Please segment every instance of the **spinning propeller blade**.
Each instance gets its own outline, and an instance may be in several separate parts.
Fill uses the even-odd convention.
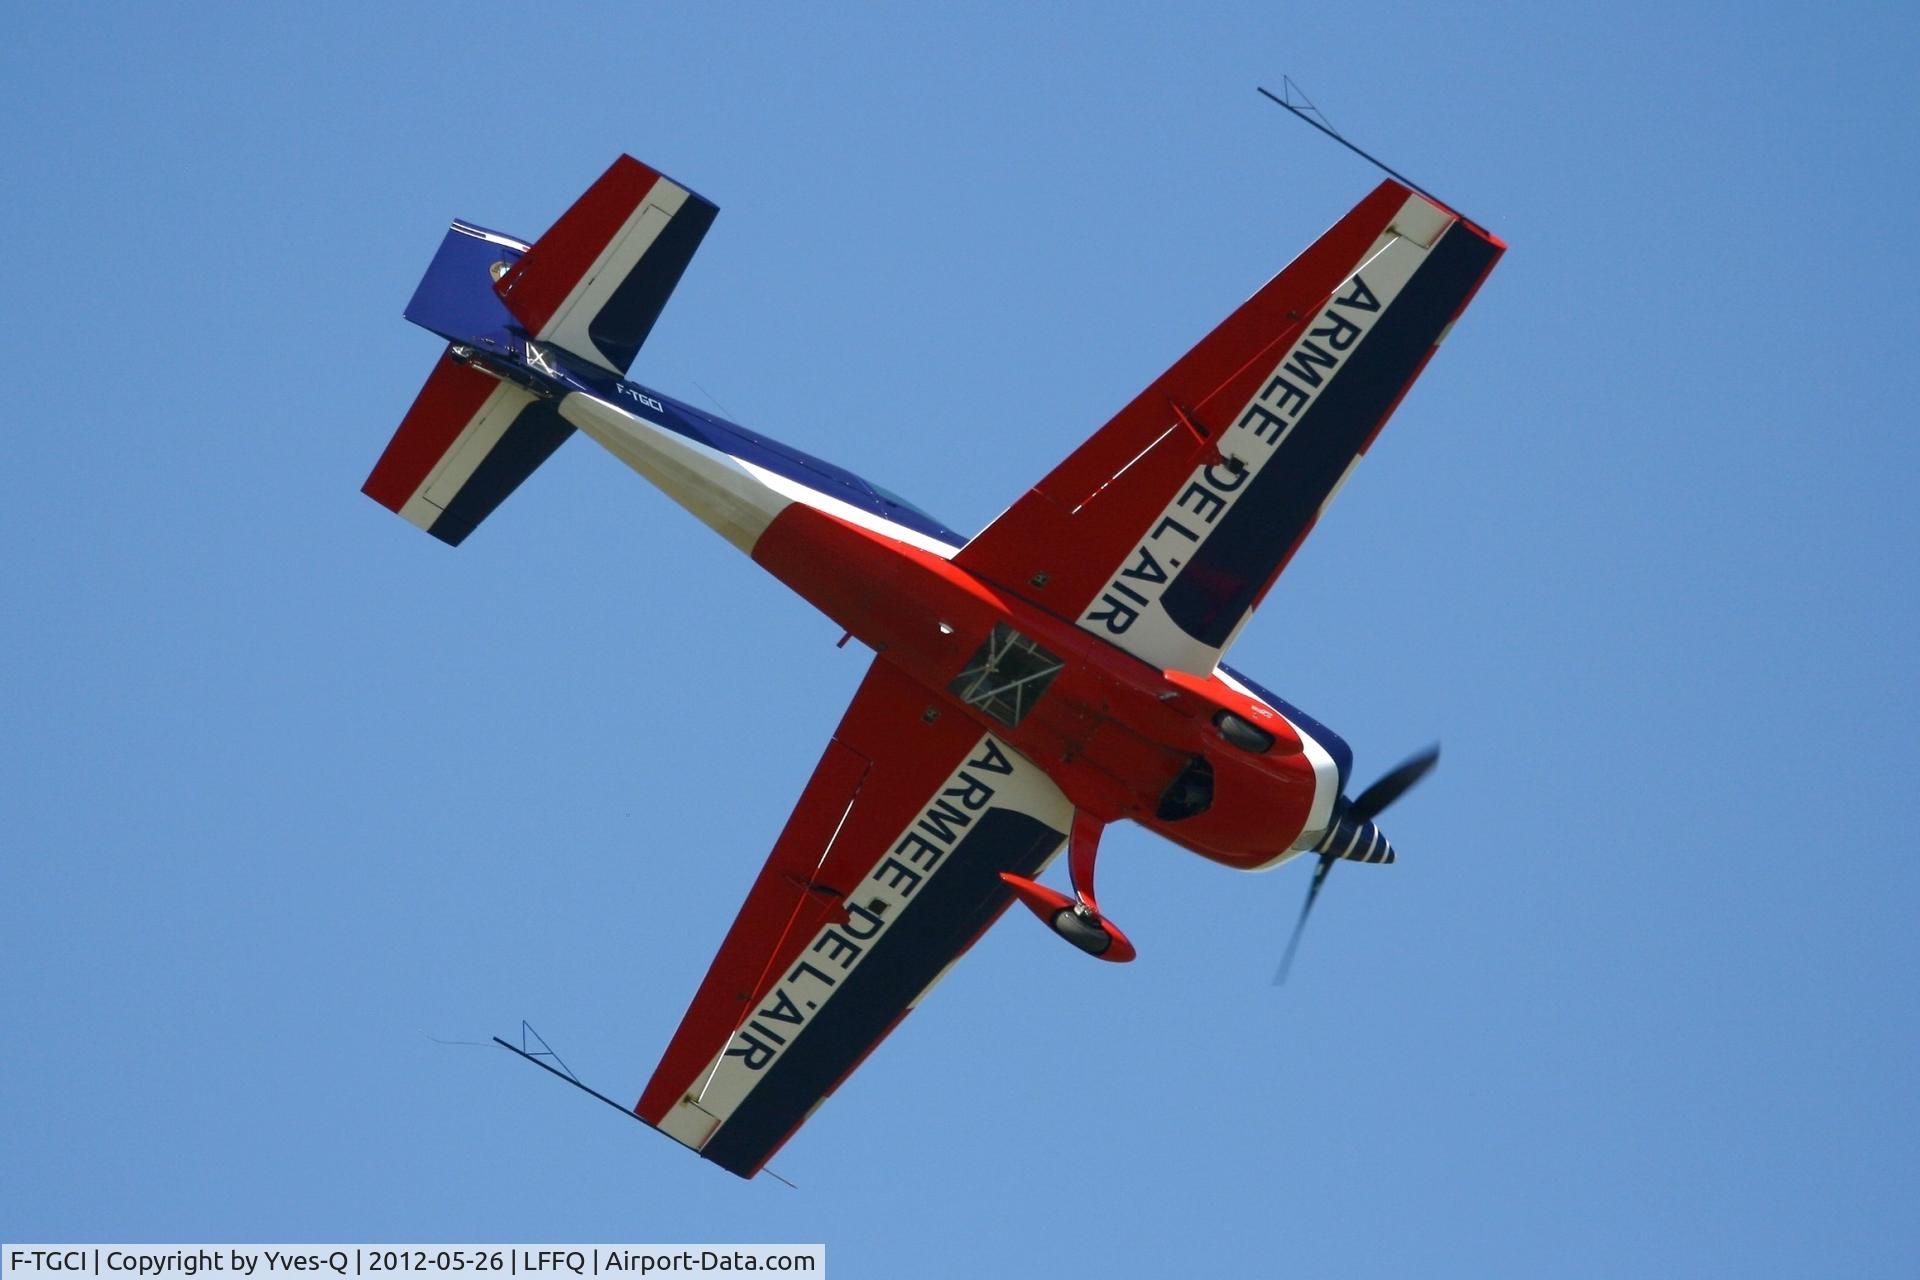
[[[1367,824],[1431,771],[1440,756],[1437,744],[1410,758],[1376,781],[1343,809],[1335,809],[1336,820],[1355,826]],[[1335,852],[1323,852],[1314,873],[1306,899],[1274,979],[1275,986],[1284,984],[1294,958],[1308,918],[1332,866],[1341,856]]]
[[[1346,811],[1356,821],[1370,821],[1407,791],[1431,770],[1439,758],[1439,745],[1435,744],[1405,761],[1366,789]]]
[[[1289,940],[1282,960],[1274,978],[1274,986],[1283,985],[1292,963],[1308,917],[1333,864],[1337,859],[1330,855],[1322,855],[1314,873],[1304,905]]]

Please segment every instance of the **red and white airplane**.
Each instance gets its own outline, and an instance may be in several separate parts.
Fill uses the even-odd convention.
[[[444,541],[457,544],[577,428],[598,441],[872,649],[875,657],[633,1113],[727,1170],[752,1177],[1012,902],[1022,902],[1076,947],[1107,960],[1131,960],[1135,949],[1094,897],[1095,852],[1107,824],[1130,818],[1202,857],[1252,872],[1307,851],[1320,857],[1307,907],[1334,861],[1386,862],[1394,855],[1372,818],[1433,763],[1423,755],[1349,799],[1350,750],[1334,733],[1221,662],[1227,649],[1505,249],[1496,237],[1405,185],[1384,182],[974,538],[966,538],[879,486],[623,378],[715,214],[712,202],[623,156],[535,243],[455,222],[405,313],[450,343],[366,484],[364,492]],[[1070,851],[1071,895],[1035,881],[1064,844]]]

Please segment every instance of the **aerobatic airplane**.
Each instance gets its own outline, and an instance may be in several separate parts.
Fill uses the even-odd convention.
[[[624,155],[534,243],[455,221],[404,314],[450,343],[364,486],[367,494],[441,540],[457,545],[576,429],[595,439],[873,650],[874,659],[633,1113],[725,1169],[751,1178],[1012,902],[1019,901],[1076,948],[1113,962],[1136,951],[1094,897],[1095,856],[1104,827],[1127,818],[1208,859],[1253,872],[1307,851],[1319,855],[1307,909],[1334,861],[1392,861],[1374,817],[1433,763],[1429,752],[1350,798],[1351,751],[1335,733],[1222,662],[1225,652],[1506,247],[1488,232],[1400,182],[1386,181],[972,539],[858,476],[624,378],[717,211],[700,195]],[[1036,882],[1063,845],[1069,849],[1070,895]]]

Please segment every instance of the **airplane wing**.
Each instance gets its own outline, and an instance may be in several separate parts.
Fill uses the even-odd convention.
[[[1373,192],[960,552],[955,564],[1047,608],[1155,666],[1202,676],[1212,670],[1504,250],[1499,239],[1391,180]]]
[[[751,1178],[1013,900],[999,872],[1035,877],[1057,851],[1072,825],[1073,805],[1044,772],[967,718],[935,711],[933,698],[881,657],[876,657],[637,1106],[637,1116],[737,1175]]]

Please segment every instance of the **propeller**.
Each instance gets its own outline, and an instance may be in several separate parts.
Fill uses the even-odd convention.
[[[1405,761],[1366,789],[1349,807],[1346,813],[1356,821],[1370,821],[1424,777],[1437,763],[1440,753],[1439,745],[1435,744]]]
[[[1425,776],[1439,760],[1439,748],[1437,744],[1409,758],[1376,781],[1346,806],[1335,810],[1335,823],[1350,830],[1363,828]],[[1309,887],[1308,893],[1274,979],[1276,987],[1284,983],[1293,961],[1307,921],[1333,864],[1341,858],[1340,853],[1323,850]]]
[[[1331,855],[1322,855],[1313,875],[1304,905],[1290,937],[1282,960],[1274,979],[1274,986],[1282,985],[1285,981],[1294,958],[1309,915],[1333,864],[1337,859]]]

